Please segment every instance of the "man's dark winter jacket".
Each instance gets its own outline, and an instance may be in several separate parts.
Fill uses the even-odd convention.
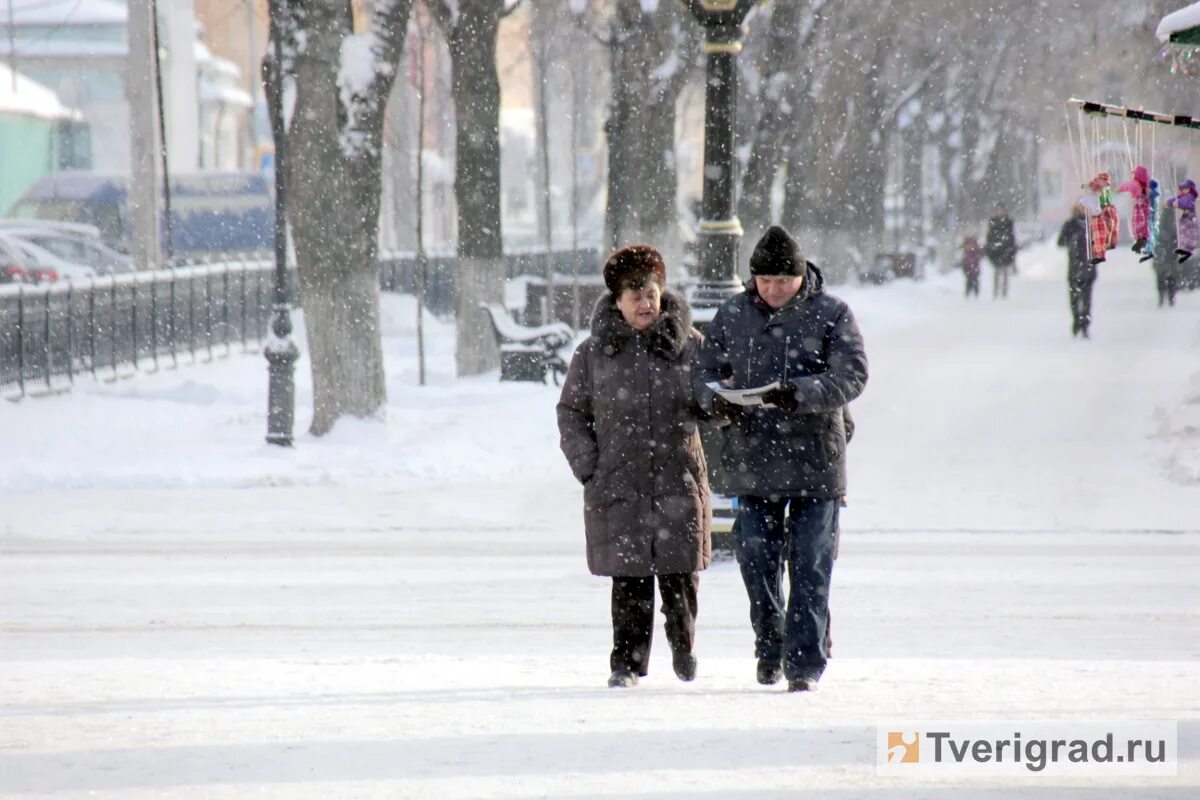
[[[561,447],[576,477],[584,484],[585,520],[588,565],[593,575],[643,577],[656,574],[691,573],[708,567],[711,557],[711,511],[706,463],[697,426],[698,414],[691,379],[692,365],[701,337],[693,328],[685,299],[667,289],[662,298],[662,314],[652,327],[640,334],[625,322],[610,293],[600,298],[592,317],[592,335],[575,350],[557,408]]]
[[[1067,248],[1069,270],[1073,272],[1078,271],[1089,264],[1087,244],[1087,231],[1086,224],[1083,214],[1071,216],[1062,226],[1057,242],[1058,246]]]
[[[759,297],[751,280],[745,292],[727,300],[715,315],[702,346],[694,374],[698,399],[705,410],[711,410],[714,394],[705,384],[716,380],[732,388],[753,388],[784,379],[794,387],[799,405],[793,413],[776,408],[750,407],[739,410],[726,431],[722,460],[731,494],[838,498],[846,493],[844,406],[861,394],[867,379],[867,363],[862,338],[851,311],[844,302],[824,292],[821,272],[809,262],[801,290],[790,303],[775,312]]]
[[[1009,266],[1015,262],[1017,247],[1013,220],[1006,215],[998,215],[990,218],[984,246],[985,253],[995,266]]]

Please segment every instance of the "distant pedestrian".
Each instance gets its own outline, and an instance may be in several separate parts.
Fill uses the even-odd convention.
[[[1066,248],[1068,260],[1067,281],[1072,320],[1072,335],[1088,338],[1091,318],[1091,302],[1097,267],[1090,259],[1087,240],[1088,224],[1083,206],[1075,204],[1072,215],[1063,225],[1057,241],[1058,246]]]
[[[611,609],[613,632],[609,687],[630,687],[647,674],[654,625],[655,587],[657,581],[675,673],[683,682],[694,679],[697,664],[693,651],[700,570],[709,566],[711,555],[711,510],[706,463],[697,426],[699,415],[691,379],[691,362],[701,343],[684,298],[667,288],[663,258],[652,246],[635,245],[616,251],[602,270],[608,291],[597,303],[591,321],[591,334],[574,353],[557,407],[561,448],[576,478],[583,484],[588,569],[595,575],[612,577]]]
[[[997,205],[994,213],[989,222],[984,247],[984,251],[993,266],[994,277],[993,290],[993,298],[1007,297],[1010,275],[1015,269],[1015,262],[1017,247],[1014,224],[1002,206]]]
[[[968,235],[964,238],[961,248],[962,253],[961,260],[961,265],[965,278],[965,297],[974,296],[978,297],[980,293],[980,283],[981,263],[983,252],[976,236]]]
[[[1175,296],[1179,290],[1185,266],[1179,263],[1176,251],[1178,243],[1175,214],[1171,212],[1158,214],[1157,240],[1152,265],[1155,273],[1158,302],[1159,307],[1175,305]]]

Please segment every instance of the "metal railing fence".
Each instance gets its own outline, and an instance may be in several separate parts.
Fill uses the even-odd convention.
[[[273,295],[273,265],[268,259],[240,259],[99,278],[91,281],[40,286],[0,285],[0,396],[10,399],[67,390],[79,375],[108,379],[167,366],[208,361],[239,349],[252,352],[267,335]],[[506,278],[524,275],[570,274],[578,262],[580,274],[596,274],[600,255],[594,251],[512,254],[504,256]],[[433,314],[452,318],[455,307],[455,258],[444,254],[425,258],[426,305]],[[379,259],[381,288],[385,291],[415,293],[419,269],[414,253],[382,252]],[[296,297],[295,272],[291,272],[289,291]]]
[[[228,354],[235,345],[247,350],[262,340],[266,333],[272,296],[273,274],[269,261],[202,265],[114,276],[85,282],[33,287],[19,285],[0,287],[0,394],[10,398],[68,389],[78,375],[89,374],[96,378],[117,377],[123,372],[177,365],[182,357],[194,362]]]

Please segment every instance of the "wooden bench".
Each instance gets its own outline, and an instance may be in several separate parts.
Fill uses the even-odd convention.
[[[557,351],[574,340],[574,333],[569,326],[562,322],[532,327],[523,326],[516,322],[503,305],[481,303],[480,308],[486,312],[491,320],[494,334],[501,357],[501,368],[500,381],[534,381],[545,382],[548,375],[557,386],[567,371],[567,363]]]

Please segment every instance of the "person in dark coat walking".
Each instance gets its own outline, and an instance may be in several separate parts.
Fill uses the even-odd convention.
[[[721,460],[731,492],[737,495],[739,511],[734,530],[736,554],[750,601],[759,683],[773,684],[786,674],[789,691],[814,690],[828,660],[829,589],[835,548],[839,501],[846,493],[846,405],[862,392],[867,379],[867,361],[859,329],[847,304],[824,292],[822,273],[804,258],[797,242],[782,227],[772,226],[760,239],[750,259],[751,276],[744,292],[727,300],[717,311],[701,348],[694,376],[701,407],[729,420]],[[709,387],[712,382],[730,389],[758,388],[778,381],[781,385],[762,395],[763,406],[735,406]],[[790,591],[785,604],[781,580],[786,559]]]
[[[1084,208],[1077,204],[1073,209],[1072,215],[1063,225],[1057,240],[1057,246],[1067,248],[1068,264],[1067,279],[1072,320],[1072,336],[1089,337],[1092,291],[1096,276],[1096,266],[1089,257],[1087,238],[1088,231]]]
[[[1156,285],[1159,308],[1165,305],[1174,306],[1175,297],[1179,289],[1184,266],[1180,264],[1176,252],[1178,241],[1176,221],[1174,212],[1160,213],[1157,217],[1158,235],[1152,263],[1156,278]]]
[[[984,247],[985,253],[993,265],[993,298],[1007,297],[1010,274],[1015,271],[1015,258],[1018,250],[1013,222],[1002,206],[997,206],[994,215],[989,221]]]
[[[679,679],[691,682],[698,666],[693,652],[699,573],[710,564],[712,517],[706,464],[697,424],[700,416],[691,380],[691,365],[702,338],[694,328],[686,300],[665,287],[665,267],[660,253],[645,244],[618,249],[604,265],[604,279],[609,292],[599,299],[592,317],[591,334],[574,353],[557,407],[561,448],[576,478],[583,484],[588,568],[595,575],[612,577],[611,607],[613,631],[609,687],[631,687],[647,674],[654,621],[654,591],[657,578],[674,670]]]

